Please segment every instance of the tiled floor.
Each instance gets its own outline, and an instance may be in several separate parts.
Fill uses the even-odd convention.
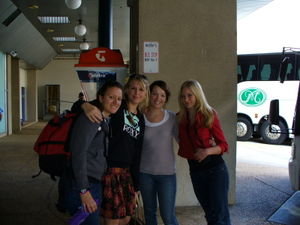
[[[57,212],[54,206],[57,197],[56,184],[47,175],[43,174],[37,178],[33,179],[30,177],[38,171],[37,158],[32,149],[33,144],[44,123],[37,123],[22,130],[21,134],[0,138],[0,225],[62,225],[66,223],[68,217],[62,214]],[[258,166],[242,163],[237,163],[237,183],[236,204],[230,207],[232,225],[258,225],[277,224],[267,222],[268,217],[292,194],[287,176],[287,169],[276,168],[272,168],[268,166]],[[177,207],[176,212],[179,221],[181,225],[202,225],[206,224],[201,208],[198,206],[193,207]],[[271,186],[269,180],[274,178]]]

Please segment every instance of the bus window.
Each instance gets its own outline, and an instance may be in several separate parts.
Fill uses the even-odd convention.
[[[239,66],[241,67],[241,72],[241,74],[240,72],[242,79],[240,80],[244,81],[255,80],[256,74],[256,67],[255,65],[243,64]]]
[[[297,63],[296,64],[298,69],[296,70],[295,79],[296,80],[300,80],[300,55],[297,55]]]
[[[237,83],[241,82],[242,80],[241,66],[239,65],[238,64],[237,71]]]
[[[294,76],[293,67],[291,63],[289,63],[287,67],[286,79],[289,80],[294,80]]]
[[[264,65],[263,66],[261,72],[260,78],[262,79],[260,80],[270,80],[271,68],[270,64],[266,64]]]
[[[252,80],[250,81],[257,80],[257,71],[255,66],[251,66],[249,70],[250,72],[251,70],[251,76],[249,76],[248,75],[247,80]]]
[[[288,58],[289,58],[287,68],[286,75],[285,73],[286,80],[295,80],[295,77],[297,81],[297,78],[295,76],[295,72],[296,72],[294,68],[295,68],[296,65],[295,60],[295,55],[293,54],[287,54]]]
[[[256,80],[256,72],[258,67],[257,66],[258,59],[257,56],[248,56],[246,55],[242,57],[238,57],[238,74],[241,74],[241,81]]]
[[[258,79],[259,80],[263,80],[267,81],[278,80],[278,75],[281,57],[278,53],[277,55],[261,55],[259,64],[260,66],[260,73]]]

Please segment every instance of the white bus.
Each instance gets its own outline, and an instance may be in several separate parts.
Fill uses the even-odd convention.
[[[261,137],[264,142],[270,144],[282,144],[287,138],[291,138],[293,136],[288,131],[292,129],[292,125],[300,75],[300,53],[295,52],[285,53],[287,66],[285,73],[286,81],[283,83],[279,82],[279,69],[282,58],[282,53],[247,54],[247,55],[238,55],[238,63],[237,110],[237,140],[242,141],[246,141],[253,137]],[[280,132],[272,133],[268,130],[270,124],[268,120],[270,101],[273,99],[280,99],[280,121],[276,128]]]
[[[299,86],[296,95],[296,103],[294,108],[290,108],[294,116],[293,117],[292,129],[288,133],[293,135],[291,156],[289,162],[289,175],[291,186],[294,190],[300,190],[300,82],[298,81]],[[270,113],[269,120],[271,125],[270,133],[279,133],[276,129],[280,122],[282,115],[281,108],[282,110],[282,103],[281,98],[277,98],[279,99],[274,99],[270,105]],[[287,63],[289,61],[283,60],[280,69],[280,80],[282,84],[288,82],[286,75]],[[296,48],[283,48],[283,59],[285,59],[286,51],[292,51]],[[275,129],[272,127],[275,126]],[[300,49],[295,49],[298,50]]]

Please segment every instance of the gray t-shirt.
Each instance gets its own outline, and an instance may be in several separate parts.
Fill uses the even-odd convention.
[[[176,117],[175,113],[165,110],[163,120],[157,123],[153,123],[148,121],[144,115],[146,125],[143,144],[140,168],[140,172],[155,175],[171,175],[175,174],[175,157],[173,147],[173,142],[174,138],[177,138],[177,130]]]

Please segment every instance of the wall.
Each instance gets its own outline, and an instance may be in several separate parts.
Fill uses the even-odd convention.
[[[155,74],[146,74],[151,80],[162,79],[168,82],[172,92],[169,108],[175,111],[178,111],[177,97],[178,91],[182,82],[188,79],[197,79],[202,85],[209,103],[217,110],[220,117],[224,132],[228,140],[230,147],[230,153],[224,156],[230,173],[230,187],[229,202],[234,203],[235,199],[236,137],[236,1],[232,0],[223,1],[219,0],[215,1],[205,0],[188,0],[184,1],[178,0],[139,0],[139,47],[140,51],[139,60],[139,64],[140,72],[143,72],[143,41],[157,41],[159,44],[159,73]],[[191,185],[186,161],[178,157],[177,162],[178,191],[177,196],[177,205],[194,205],[198,204],[195,198]]]
[[[10,107],[9,112],[11,108],[11,110],[11,121],[11,125],[12,133],[19,133],[21,130],[21,124],[20,117],[21,119],[20,100],[20,74],[19,63],[19,59],[10,57],[10,60],[8,60],[9,69],[8,70],[8,89],[10,90],[9,94],[11,99],[9,99],[9,101],[11,100],[11,105],[8,106]]]
[[[34,122],[38,120],[38,109],[37,111],[38,106],[37,95],[38,97],[37,88],[37,83],[36,74],[36,70],[27,70],[27,88],[28,86],[27,95],[27,120],[30,122]]]
[[[28,88],[27,83],[28,82],[27,75],[27,71],[23,69],[20,68],[19,77],[20,75],[20,119],[27,120],[27,114],[28,116],[27,109],[28,108],[27,105],[28,102],[27,97]],[[24,103],[25,105],[25,109],[24,107],[25,112],[23,112],[22,103],[22,87],[25,88],[25,95],[26,97]],[[22,115],[24,115],[24,118],[22,118]]]
[[[81,90],[80,83],[73,65],[78,64],[78,60],[52,60],[48,65],[41,70],[37,71],[38,95],[38,112],[39,112],[38,116],[41,120],[44,116],[43,111],[44,113],[45,97],[45,85],[56,84],[60,85],[60,102],[61,100],[60,109],[61,112],[66,109],[70,109],[72,103],[77,100],[78,94]]]

